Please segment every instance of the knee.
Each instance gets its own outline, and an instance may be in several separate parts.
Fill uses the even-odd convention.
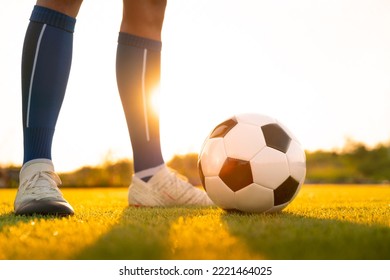
[[[37,0],[36,4],[40,6],[41,6],[52,9],[72,17],[76,17],[82,4],[83,0],[58,0],[54,1],[50,0]]]
[[[162,26],[164,20],[165,10],[167,2],[166,0],[124,0],[123,12],[123,16],[121,28],[122,32],[132,33],[144,37],[148,37],[154,39],[160,39]]]

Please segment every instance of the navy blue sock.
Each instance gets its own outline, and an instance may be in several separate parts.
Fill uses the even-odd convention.
[[[38,6],[35,6],[32,12],[29,25],[25,37],[22,58],[22,93],[23,125],[24,147],[24,163],[32,159],[43,158],[51,159],[51,149],[54,131],[65,93],[71,65],[74,27],[76,20],[66,15],[50,9]]]
[[[156,172],[158,166],[164,164],[160,145],[159,114],[152,108],[151,99],[154,89],[159,86],[160,78],[161,42],[125,33],[119,33],[117,52],[116,70],[118,87],[127,123],[131,141],[133,153],[134,169],[135,173],[143,174],[140,177],[146,181]]]

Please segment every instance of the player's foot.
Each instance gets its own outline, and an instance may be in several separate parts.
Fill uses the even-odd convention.
[[[74,214],[74,211],[71,205],[64,199],[62,194],[58,187],[61,183],[60,179],[54,171],[54,167],[51,160],[47,159],[34,159],[24,164],[20,172],[19,178],[20,180],[19,187],[14,204],[15,214],[20,215],[30,215],[34,214],[66,216]]]
[[[174,206],[210,206],[214,204],[209,198],[206,192],[191,185],[186,179],[168,168],[164,166],[147,182],[146,182],[133,175],[132,183],[129,188],[128,199],[130,206],[146,206],[153,207],[157,206],[161,207]]]

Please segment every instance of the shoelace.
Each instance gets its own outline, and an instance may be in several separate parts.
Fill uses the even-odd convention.
[[[40,199],[49,197],[62,199],[62,195],[60,191],[57,186],[62,183],[60,179],[56,173],[51,171],[39,171],[32,176],[21,184],[21,190],[25,196],[31,196],[35,199]],[[48,185],[38,186],[36,184],[40,179],[44,179],[50,183]]]

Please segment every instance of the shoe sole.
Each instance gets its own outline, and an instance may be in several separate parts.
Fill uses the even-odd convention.
[[[31,201],[18,208],[15,212],[16,215],[24,215],[28,216],[35,215],[43,215],[64,216],[70,216],[74,214],[74,210],[72,208],[69,204],[65,202],[55,201],[38,201],[34,200],[36,201]]]

